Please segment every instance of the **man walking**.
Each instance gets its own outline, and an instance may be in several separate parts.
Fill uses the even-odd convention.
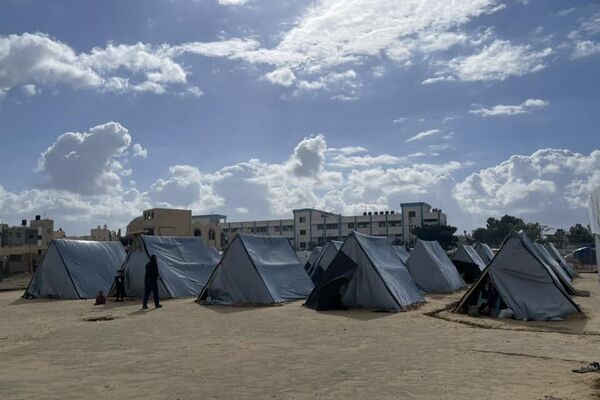
[[[158,308],[162,307],[159,302],[158,284],[158,280],[159,276],[156,255],[152,255],[149,262],[146,264],[145,271],[145,290],[143,302],[143,309],[147,309],[150,293],[153,293],[155,307]]]

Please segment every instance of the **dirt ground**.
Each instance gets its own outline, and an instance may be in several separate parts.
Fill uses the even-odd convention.
[[[190,299],[165,301],[163,309],[142,311],[137,300],[94,307],[92,301],[22,300],[18,291],[0,292],[0,399],[71,399],[92,398],[115,399],[509,399],[600,399],[600,373],[574,374],[570,370],[594,360],[600,361],[600,285],[594,273],[577,279],[575,287],[593,292],[590,298],[576,298],[586,313],[563,322],[533,323],[475,318],[438,311],[460,298],[461,294],[429,297],[427,304],[417,310],[394,314],[357,310],[345,312],[318,312],[302,307],[301,302],[276,307],[240,308],[197,305]]]

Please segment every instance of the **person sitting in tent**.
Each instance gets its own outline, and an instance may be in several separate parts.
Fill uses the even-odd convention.
[[[125,279],[123,270],[119,270],[118,272],[117,270],[117,275],[115,276],[114,283],[116,291],[116,302],[120,301],[124,301],[125,293]]]
[[[102,290],[99,290],[99,291],[96,297],[95,304],[93,305],[102,305],[106,304],[106,298]]]
[[[158,265],[156,255],[151,255],[150,260],[146,265],[145,270],[145,287],[143,303],[143,310],[148,308],[147,304],[149,299],[150,293],[153,293],[155,308],[158,308],[162,307],[159,302],[158,282],[159,274],[158,269]]]

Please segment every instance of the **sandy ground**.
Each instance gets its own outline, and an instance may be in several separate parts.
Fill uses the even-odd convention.
[[[93,301],[22,300],[19,292],[0,292],[0,399],[79,399],[83,398],[124,399],[524,399],[600,399],[600,373],[574,374],[571,369],[600,358],[600,286],[594,274],[576,280],[576,287],[592,291],[591,298],[577,298],[587,315],[556,323],[527,323],[458,316],[439,310],[459,299],[461,294],[431,297],[425,306],[409,312],[393,314],[361,310],[319,313],[303,307],[300,302],[277,307],[247,308],[201,306],[188,299],[165,301],[163,309],[141,312],[139,302],[112,303],[106,306],[93,306]]]

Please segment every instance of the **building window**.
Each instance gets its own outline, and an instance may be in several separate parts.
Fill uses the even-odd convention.
[[[267,227],[257,227],[256,230],[257,233],[267,233]]]
[[[299,217],[299,223],[305,223],[306,221],[306,217]]]
[[[354,225],[356,224],[352,223],[348,223],[348,229],[354,229]]]
[[[195,229],[194,232],[194,236],[197,237],[201,237],[202,235],[202,231],[199,229]]]
[[[416,211],[409,211],[409,218],[413,218],[416,217]]]
[[[357,226],[360,230],[360,228],[369,228],[369,222],[359,222],[358,224],[357,222]]]
[[[299,234],[302,235],[306,235],[306,230],[303,229],[299,231]]]
[[[386,226],[386,222],[384,221],[380,221],[378,224],[378,225],[380,228],[384,228]]]
[[[273,229],[274,232],[279,232],[280,228],[279,230],[280,227],[278,226],[274,226]]]
[[[284,225],[283,227],[283,231],[286,232],[293,231],[293,225]]]
[[[209,235],[209,240],[213,241],[216,240],[216,232],[212,229],[210,229],[209,232],[208,237]]]
[[[438,219],[436,218],[431,218],[427,219],[424,219],[424,222],[438,222]]]
[[[305,249],[306,247],[306,242],[300,242],[299,245],[300,245],[300,249]]]
[[[338,229],[338,225],[337,223],[333,223],[331,224],[327,224],[327,229]]]

